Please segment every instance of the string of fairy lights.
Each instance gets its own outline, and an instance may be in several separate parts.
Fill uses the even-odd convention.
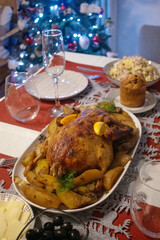
[[[65,50],[68,51],[92,54],[97,54],[106,55],[106,52],[111,50],[108,45],[108,39],[110,36],[109,32],[109,28],[111,24],[111,19],[106,19],[106,23],[102,24],[103,9],[99,6],[95,4],[86,2],[78,5],[74,5],[76,1],[66,1],[68,0],[60,1],[55,0],[47,1],[43,0],[39,1],[34,0],[30,1],[22,0],[20,4],[19,11],[19,15],[18,24],[21,32],[17,34],[17,44],[14,49],[14,53],[12,58],[10,61],[10,69],[16,68],[20,70],[24,70],[27,68],[42,64],[42,53],[41,36],[42,30],[47,29],[61,29],[63,33],[64,42]]]

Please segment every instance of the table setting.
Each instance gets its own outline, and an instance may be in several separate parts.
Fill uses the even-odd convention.
[[[7,109],[7,97],[0,99],[0,128],[1,142],[0,158],[10,158],[10,164],[4,166],[0,166],[0,191],[3,195],[3,199],[10,194],[20,197],[27,202],[33,211],[32,217],[44,209],[26,198],[18,189],[14,181],[14,177],[18,175],[23,178],[23,169],[21,162],[27,152],[39,143],[39,139],[44,137],[50,124],[54,117],[59,115],[52,109],[52,115],[48,114],[48,110],[57,106],[56,110],[64,106],[75,110],[79,106],[85,106],[95,104],[108,100],[114,100],[116,106],[124,109],[129,115],[135,124],[139,133],[137,142],[131,152],[132,160],[125,165],[123,172],[118,180],[112,188],[110,192],[101,197],[97,202],[89,205],[73,209],[63,210],[78,219],[88,228],[87,232],[83,239],[102,239],[121,240],[130,239],[137,240],[142,239],[147,240],[149,239],[160,238],[159,226],[155,227],[154,234],[150,234],[153,229],[149,227],[149,232],[143,232],[143,227],[137,227],[135,210],[134,205],[135,196],[137,190],[134,185],[139,175],[143,165],[155,159],[156,169],[159,169],[160,149],[160,82],[157,81],[147,86],[147,92],[145,102],[142,107],[134,108],[126,107],[120,103],[120,89],[118,84],[109,77],[105,68],[117,59],[100,56],[96,56],[85,54],[65,52],[65,65],[63,54],[60,55],[60,62],[61,68],[55,67],[55,72],[47,69],[52,61],[45,59],[44,67],[31,77],[32,83],[24,87],[27,93],[38,100],[38,110],[33,118],[27,119],[22,116],[23,119],[16,119]],[[159,187],[150,186],[155,190],[150,194],[156,196],[159,200]],[[158,214],[160,207],[157,200],[155,204]],[[38,90],[38,95],[33,89],[34,84]],[[16,94],[11,98],[16,100]],[[159,214],[156,221],[156,224],[159,220]],[[78,114],[74,111],[71,115]],[[150,222],[152,226],[152,219],[149,218]],[[156,177],[156,183],[160,179]],[[145,199],[144,195],[139,198]],[[146,195],[150,190],[146,190]],[[20,94],[17,98],[20,99]],[[51,76],[53,77],[53,82]]]

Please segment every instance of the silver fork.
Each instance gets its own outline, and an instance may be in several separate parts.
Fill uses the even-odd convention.
[[[98,72],[103,73],[103,71],[102,70],[98,70],[90,68],[86,67],[88,68],[85,67],[77,66],[78,69],[89,72]]]
[[[4,167],[9,166],[15,164],[15,163],[18,158],[0,158],[0,167]]]
[[[97,79],[101,76],[99,75],[91,75],[82,73],[83,75],[87,77],[87,78],[92,80],[93,79]]]

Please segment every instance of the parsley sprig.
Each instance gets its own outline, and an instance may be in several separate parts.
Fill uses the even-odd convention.
[[[110,113],[114,113],[116,109],[115,105],[114,100],[112,100],[108,102],[102,102],[97,104],[97,107],[103,109],[107,112]]]
[[[74,178],[76,173],[75,171],[71,171],[69,174],[58,178],[58,182],[60,183],[60,186],[57,190],[57,192],[63,192],[74,188],[73,178]]]

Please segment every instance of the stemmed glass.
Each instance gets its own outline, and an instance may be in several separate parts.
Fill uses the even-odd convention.
[[[160,238],[160,175],[160,160],[153,160],[155,161],[150,161],[144,164],[141,169],[138,177],[135,183],[132,194],[131,201],[131,214],[134,221],[138,228],[145,234],[153,238]]]
[[[65,57],[63,39],[62,33],[60,30],[54,29],[49,29],[51,30],[46,30],[42,31],[42,38],[43,58],[43,63],[45,70],[48,75],[52,77],[55,89],[55,106],[52,108],[48,110],[49,115],[53,117],[58,115],[62,113],[62,109],[59,98],[58,85],[58,80],[60,76],[63,72],[65,68]]]

